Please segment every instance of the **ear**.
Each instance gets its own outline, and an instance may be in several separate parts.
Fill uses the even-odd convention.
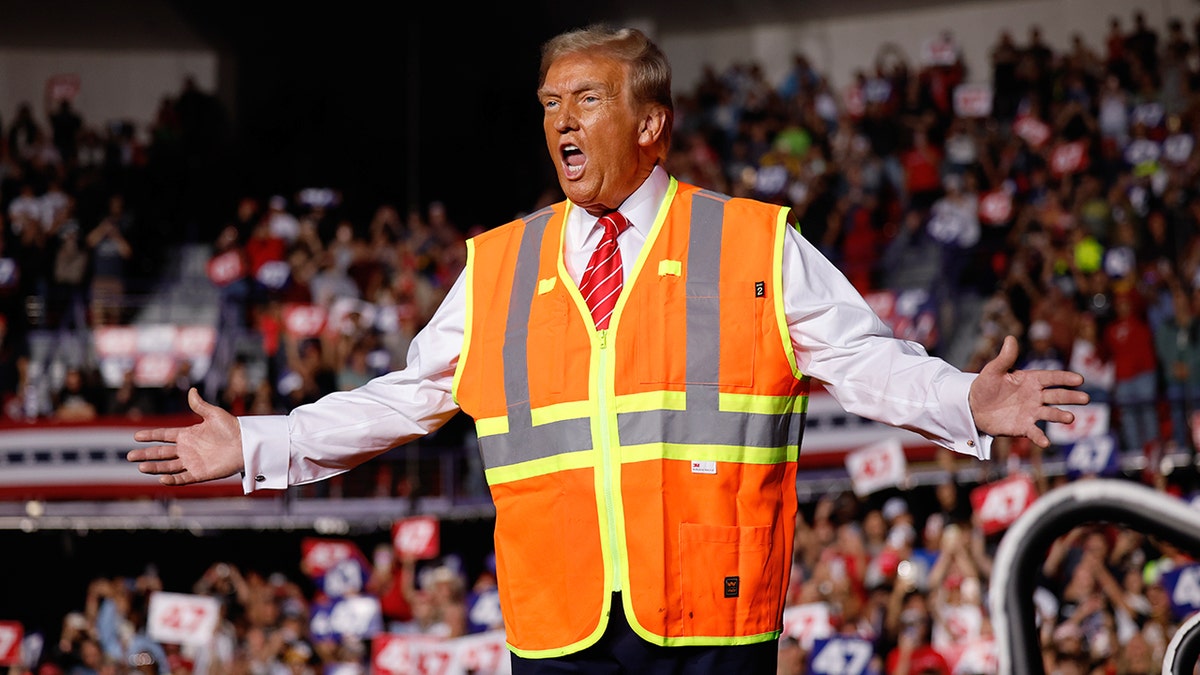
[[[659,143],[664,136],[664,131],[668,122],[668,115],[666,109],[659,105],[652,105],[647,107],[640,121],[638,143],[643,147],[651,147]]]

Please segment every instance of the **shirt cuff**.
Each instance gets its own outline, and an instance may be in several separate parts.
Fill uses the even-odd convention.
[[[245,468],[242,477],[242,485],[245,494],[264,489],[282,490],[288,488],[288,477],[290,449],[288,418],[282,415],[262,415],[237,418],[241,429],[243,459]]]
[[[974,373],[960,373],[947,378],[944,401],[961,402],[961,410],[956,404],[948,413],[952,421],[947,426],[950,433],[948,448],[953,451],[962,454],[974,456],[982,460],[990,460],[993,436],[980,432],[975,423],[969,401],[970,388],[978,374]]]

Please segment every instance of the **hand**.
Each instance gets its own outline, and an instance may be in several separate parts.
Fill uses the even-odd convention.
[[[163,428],[137,431],[133,439],[140,442],[159,442],[171,444],[135,449],[128,453],[126,460],[139,463],[139,469],[142,473],[158,475],[161,484],[173,486],[184,485],[223,478],[233,475],[244,469],[240,428],[236,418],[226,411],[203,400],[194,386],[188,393],[188,403],[192,410],[202,417],[202,422],[188,427]]]
[[[1064,405],[1082,405],[1089,402],[1088,393],[1060,387],[1077,387],[1083,383],[1083,377],[1079,373],[1057,370],[1009,370],[1014,366],[1018,352],[1017,339],[1010,335],[1005,338],[999,355],[985,366],[971,386],[969,394],[969,405],[979,430],[993,436],[1027,437],[1039,447],[1046,448],[1051,444],[1044,432],[1037,426],[1037,422],[1044,421],[1068,424],[1074,420],[1074,414],[1055,406]]]

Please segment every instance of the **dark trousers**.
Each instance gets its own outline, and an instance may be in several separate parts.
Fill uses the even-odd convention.
[[[556,658],[530,659],[512,655],[512,675],[556,675],[561,674],[614,675],[776,675],[778,655],[778,640],[748,645],[662,647],[647,642],[633,631],[625,618],[620,593],[613,593],[612,612],[605,631],[597,643],[579,652]]]

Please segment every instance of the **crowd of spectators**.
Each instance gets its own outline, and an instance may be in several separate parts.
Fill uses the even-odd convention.
[[[950,336],[969,344],[961,367],[973,371],[995,355],[1005,334],[1021,337],[1023,367],[1066,367],[1083,373],[1095,401],[1109,403],[1121,449],[1194,450],[1194,414],[1200,405],[1200,162],[1200,20],[1171,19],[1159,29],[1136,13],[1111,19],[1103,45],[1076,36],[1065,50],[1048,46],[1036,25],[1022,38],[1003,27],[991,52],[990,72],[969,72],[951,34],[932,35],[928,51],[912,56],[889,44],[849,84],[835,85],[798,52],[786,79],[771,83],[753,61],[709,68],[695,89],[679,93],[670,171],[683,181],[794,207],[803,235],[840,266],[860,291],[923,289],[935,300],[941,339],[926,346],[948,354]],[[279,412],[402,365],[406,346],[463,266],[467,229],[453,224],[443,203],[407,213],[381,203],[366,223],[343,217],[336,189],[246,197],[213,242],[212,258],[234,271],[219,277],[222,332],[246,331],[262,343],[264,372],[235,356],[220,376],[218,402],[236,413]],[[997,536],[983,535],[955,461],[943,456],[945,477],[937,486],[871,495],[833,494],[805,506],[799,520],[789,605],[825,604],[836,634],[869,640],[877,673],[948,673],[962,645],[991,637],[986,601]],[[126,128],[104,136],[59,119],[70,107],[56,111],[52,129],[76,128],[73,139],[60,138],[24,111],[5,126],[0,191],[4,230],[0,285],[8,325],[0,343],[0,396],[21,403],[23,338],[33,328],[75,329],[129,319],[126,302],[139,222],[126,211],[130,175],[151,155]],[[1144,533],[1100,525],[1080,527],[1054,543],[1039,578],[1038,615],[1047,673],[1150,673],[1183,617],[1173,607],[1163,578],[1192,560],[1183,552]],[[355,651],[305,642],[306,625],[284,620],[309,602],[283,577],[232,573],[218,672],[310,672]],[[68,617],[52,661],[69,674],[102,673],[104,658],[126,662],[138,634],[136,613],[128,615],[125,633],[102,624],[105,603],[154,583],[140,576],[129,583],[98,579],[81,613]],[[442,567],[455,592],[413,593],[409,568],[406,625],[422,622],[430,597],[442,604],[429,624],[448,636],[463,630],[462,599],[466,581]],[[57,384],[50,417],[128,410],[89,395],[87,363]],[[1031,462],[1041,493],[1063,479],[1037,474],[1038,448],[1000,439],[995,445],[1000,475]],[[1189,469],[1166,475],[1153,465],[1131,478],[1183,497],[1192,488]],[[812,641],[784,638],[779,673],[806,673]],[[307,334],[291,323],[286,311],[296,304],[322,308],[331,329]],[[192,672],[187,657],[150,649],[158,673]],[[5,415],[22,416],[26,407],[6,404]]]

